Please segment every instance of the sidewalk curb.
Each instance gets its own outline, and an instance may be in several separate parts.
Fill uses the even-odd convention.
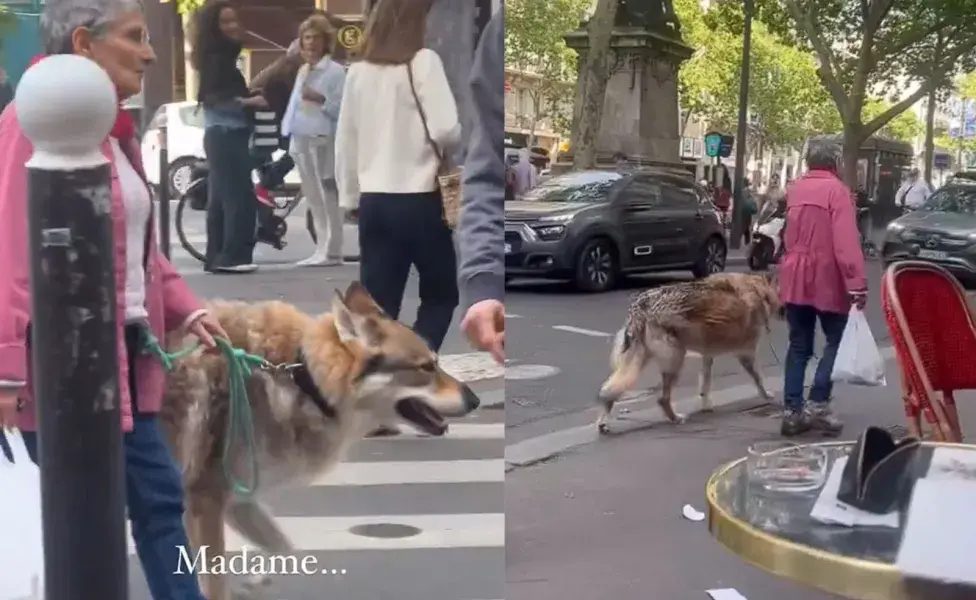
[[[598,433],[594,423],[560,430],[528,438],[505,447],[505,472],[539,463],[578,447],[597,442],[603,437]],[[751,383],[715,391],[710,395],[716,409],[748,400],[757,399],[756,387]],[[677,399],[673,402],[675,412],[687,414],[700,412],[700,402],[697,394]],[[628,413],[628,419],[639,420],[647,424],[663,423],[665,419],[660,409],[655,408]],[[775,389],[782,386],[783,376],[763,378],[766,389]],[[880,349],[880,353],[885,362],[893,359],[895,355],[894,347],[889,346]],[[617,405],[627,404],[622,402]]]

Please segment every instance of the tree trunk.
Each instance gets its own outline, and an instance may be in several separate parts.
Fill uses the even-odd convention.
[[[580,76],[574,112],[574,125],[571,144],[574,158],[574,169],[592,169],[596,163],[596,142],[601,125],[607,84],[609,77],[609,58],[613,27],[619,0],[599,0],[588,28],[589,38],[589,47]]]
[[[843,142],[843,181],[851,190],[856,189],[857,183],[857,170],[860,148],[865,140],[865,137],[860,129],[851,124],[846,124],[844,131]]]
[[[925,162],[924,169],[924,175],[925,181],[932,185],[932,175],[934,160],[934,124],[937,100],[937,91],[934,89],[929,93],[926,116],[926,129],[924,147],[924,158]]]

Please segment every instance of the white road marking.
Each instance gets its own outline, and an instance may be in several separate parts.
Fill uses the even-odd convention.
[[[551,327],[553,329],[594,337],[606,338],[607,337],[611,337],[615,334],[605,332],[588,329],[580,328],[574,326],[564,325],[556,325]]]
[[[505,376],[505,368],[494,361],[490,354],[483,352],[473,352],[471,353],[451,354],[441,355],[438,360],[441,368],[460,381],[467,382],[498,378]]]
[[[548,365],[523,364],[505,368],[505,380],[527,380],[540,379],[550,377],[560,373],[560,369],[554,366]]]
[[[504,482],[504,459],[488,459],[484,460],[425,461],[362,462],[341,463],[333,470],[315,479],[311,485],[323,487],[391,485],[408,483],[421,484],[492,482]]]
[[[457,514],[413,515],[380,515],[337,517],[279,517],[274,520],[298,552],[317,552],[343,550],[394,550],[448,548],[499,548],[505,545],[505,516],[502,512]],[[349,530],[355,526],[386,523],[415,527],[421,531],[416,535],[398,538],[381,538],[359,535]],[[226,548],[228,552],[241,552],[246,545],[251,551],[256,548],[228,528],[226,532]],[[322,569],[343,568],[342,564],[328,565],[323,564],[316,567]],[[129,544],[129,555],[136,554],[130,537]]]
[[[401,435],[383,441],[394,441],[403,439],[428,438],[432,440],[443,439],[481,440],[490,439],[505,439],[505,423],[450,423],[448,431],[444,436],[434,437],[406,427],[402,429]],[[378,437],[377,441],[383,439]],[[487,405],[483,402],[482,406]]]

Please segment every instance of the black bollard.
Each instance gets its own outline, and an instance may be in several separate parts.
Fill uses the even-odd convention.
[[[110,166],[99,149],[115,119],[115,90],[104,71],[90,60],[70,54],[48,57],[24,73],[15,98],[21,123],[36,151],[27,164],[32,312],[29,332],[38,423],[46,600],[123,600],[128,597],[123,446],[119,391]]]
[[[168,260],[171,256],[170,221],[170,200],[172,191],[170,189],[167,128],[164,124],[159,130],[159,182],[157,192],[159,227],[159,243],[162,253]]]

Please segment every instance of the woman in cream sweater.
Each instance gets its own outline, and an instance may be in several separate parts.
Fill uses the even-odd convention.
[[[462,136],[456,103],[438,54],[424,47],[427,19],[433,0],[382,0],[371,14],[357,61],[348,69],[336,136],[336,173],[341,207],[359,213],[360,279],[378,304],[393,318],[398,318],[411,264],[419,274],[420,305],[413,329],[439,352],[459,300],[458,295],[455,250],[450,230],[444,222],[442,200],[437,181],[440,155],[449,157]]]

